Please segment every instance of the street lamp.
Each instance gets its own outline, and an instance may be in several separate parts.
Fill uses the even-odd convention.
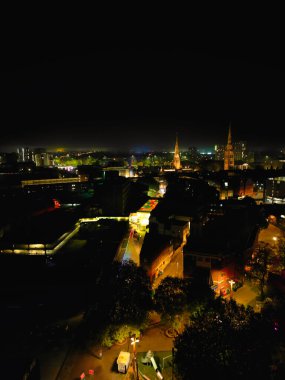
[[[138,369],[138,365],[136,355],[136,343],[140,342],[139,341],[139,339],[136,339],[136,335],[134,334],[131,338],[131,345],[133,346],[134,360],[134,367],[136,374],[137,380],[139,379]]]
[[[229,280],[229,283],[231,287],[231,293],[232,291],[232,287],[235,283],[235,281],[231,280]]]
[[[274,242],[273,248],[275,252],[276,255],[277,251],[276,253],[278,246],[277,244],[278,238],[278,237],[275,236],[272,238]]]
[[[131,344],[133,347],[133,351],[135,358],[136,356],[136,343],[140,342],[139,341],[139,339],[136,339],[136,335],[134,334],[131,338]]]

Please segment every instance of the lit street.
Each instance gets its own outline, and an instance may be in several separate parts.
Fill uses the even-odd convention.
[[[129,229],[131,230],[127,233],[129,234],[125,251],[123,258],[125,260],[129,260],[129,259],[133,260],[137,265],[141,264],[139,259],[140,253],[143,243],[144,238],[146,233],[145,231],[141,231],[141,232],[135,234],[134,231],[136,230],[132,229]]]
[[[153,284],[153,288],[156,288],[163,279],[169,276],[174,277],[178,277],[183,278],[183,249],[179,249],[173,256],[170,262],[164,270],[162,274],[155,280]]]

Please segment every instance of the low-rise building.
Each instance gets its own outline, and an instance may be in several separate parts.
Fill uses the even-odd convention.
[[[169,237],[156,234],[148,233],[145,237],[140,256],[140,264],[146,271],[152,282],[162,273],[166,266],[170,263],[174,250],[174,244],[173,240]]]

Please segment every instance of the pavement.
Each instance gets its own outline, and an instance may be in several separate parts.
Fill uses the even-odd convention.
[[[258,292],[251,285],[247,283],[244,284],[244,285],[235,292],[233,290],[230,296],[230,297],[234,299],[238,304],[242,304],[245,306],[250,306],[256,309],[256,297],[258,296]]]
[[[128,374],[122,374],[118,372],[116,361],[121,351],[132,352],[133,348],[130,344],[129,338],[123,345],[113,345],[110,349],[104,348],[102,354],[102,359],[99,355],[100,347],[90,344],[86,349],[78,351],[72,355],[72,368],[70,359],[68,365],[69,367],[67,371],[63,369],[58,380],[79,380],[82,373],[88,374],[89,369],[94,370],[94,376],[92,375],[86,376],[86,379],[107,380],[129,380],[132,369],[131,367]],[[146,352],[150,350],[154,352],[159,351],[171,351],[173,344],[173,339],[166,336],[164,327],[160,325],[159,321],[154,320],[152,326],[145,330],[140,340],[136,345],[136,349],[137,353],[142,352]]]

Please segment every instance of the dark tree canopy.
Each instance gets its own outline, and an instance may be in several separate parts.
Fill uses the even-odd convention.
[[[184,332],[175,339],[175,363],[178,379],[187,380],[202,378],[207,378],[211,373],[211,378],[216,379],[270,379],[269,373],[274,339],[274,331],[270,322],[260,314],[254,313],[253,308],[245,308],[236,304],[233,300],[228,302],[220,299],[215,299],[200,315],[193,319],[189,327],[186,328]]]
[[[201,306],[205,303],[214,298],[214,293],[207,284],[193,281],[189,279],[184,279],[173,277],[167,277],[162,280],[155,292],[154,299],[155,308],[162,316],[171,318],[184,312],[194,310],[197,306]]]
[[[265,298],[264,292],[264,288],[267,282],[268,276],[269,268],[272,262],[273,256],[273,251],[269,244],[260,242],[251,259],[249,263],[250,267],[248,274],[250,278],[257,281],[259,288],[260,292],[260,296],[262,300]]]
[[[155,292],[154,298],[155,306],[156,310],[164,316],[172,317],[177,314],[179,314],[185,310],[187,306],[187,296],[185,283],[183,279],[175,277],[165,277],[161,282]]]
[[[144,322],[148,311],[152,309],[151,290],[151,286],[149,278],[143,268],[139,267],[132,261],[123,261],[122,263],[114,262],[111,267],[109,273],[108,280],[105,284],[103,291],[104,291],[104,306],[109,313],[110,322],[116,324],[124,323],[139,324]]]

